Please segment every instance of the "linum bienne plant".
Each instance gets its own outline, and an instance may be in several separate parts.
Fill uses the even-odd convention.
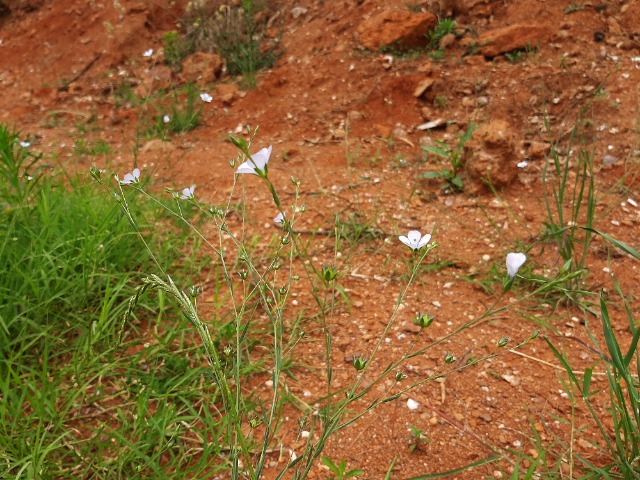
[[[301,269],[311,286],[325,343],[326,389],[317,401],[320,406],[301,411],[300,438],[305,439],[303,451],[289,451],[289,460],[276,478],[281,479],[289,471],[295,479],[305,479],[320,459],[328,438],[352,424],[379,405],[397,399],[418,386],[469,366],[453,364],[456,357],[447,351],[440,367],[430,376],[407,381],[400,369],[406,360],[420,355],[432,346],[417,346],[418,334],[407,350],[382,361],[382,369],[372,360],[378,356],[388,334],[402,314],[400,306],[420,271],[420,265],[431,250],[437,247],[431,235],[412,230],[397,238],[413,252],[408,281],[401,289],[386,326],[369,351],[368,356],[354,358],[351,385],[336,387],[332,374],[332,337],[338,333],[333,324],[337,309],[336,280],[339,272],[336,268],[316,265],[295,227],[306,206],[298,204],[300,182],[291,177],[296,190],[293,205],[283,206],[267,167],[273,151],[271,145],[251,154],[251,145],[257,130],[249,130],[249,139],[230,137],[240,153],[230,164],[235,170],[233,186],[226,206],[207,207],[195,197],[195,184],[173,193],[173,205],[154,198],[143,190],[142,173],[137,167],[120,179],[115,177],[119,191],[114,195],[133,225],[135,220],[129,211],[127,189],[133,189],[161,205],[174,217],[187,224],[215,255],[215,262],[224,273],[219,280],[228,290],[228,302],[223,308],[230,315],[228,340],[221,339],[217,317],[205,321],[201,319],[196,299],[205,289],[195,285],[183,292],[161,268],[161,275],[148,275],[131,299],[124,320],[130,316],[142,294],[149,289],[162,291],[174,299],[199,336],[211,371],[215,390],[210,399],[220,413],[220,427],[217,439],[230,454],[220,460],[230,469],[232,479],[247,478],[255,480],[263,477],[273,442],[281,444],[282,404],[291,394],[283,374],[287,359],[300,339],[289,330],[290,321],[287,317],[291,302],[289,297],[300,276],[295,272]],[[248,249],[244,221],[237,233],[228,221],[237,182],[242,178],[248,188],[256,188],[252,177],[265,184],[278,211],[273,223],[280,227],[280,240],[267,263]],[[219,240],[210,242],[184,214],[179,202],[188,202],[216,224]],[[261,389],[259,404],[246,368],[257,363],[270,375],[269,399]],[[264,349],[253,349],[249,339],[257,324],[262,328],[261,343],[270,342],[267,356]],[[511,282],[525,259],[523,254],[506,259]],[[418,313],[420,332],[433,325],[435,316]],[[495,312],[489,308],[486,314],[465,324],[444,338],[449,338]],[[495,356],[497,352],[490,352],[475,362]],[[94,169],[91,174],[100,181],[100,174]],[[244,199],[247,209],[253,206]],[[516,348],[535,337],[531,336]]]

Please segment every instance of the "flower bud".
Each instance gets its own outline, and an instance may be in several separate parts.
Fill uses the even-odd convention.
[[[250,428],[254,429],[258,427],[262,422],[261,421],[258,417],[253,417],[248,421]]]
[[[414,320],[414,323],[422,328],[426,328],[430,326],[435,318],[435,316],[431,316],[431,315],[427,313],[423,314],[418,313],[418,314]]]
[[[448,351],[445,355],[444,360],[446,364],[450,364],[454,362],[456,359],[454,355],[449,352]]]
[[[194,285],[189,288],[189,295],[191,298],[195,298],[199,296],[202,292],[202,287],[199,285]]]
[[[327,282],[333,281],[337,276],[338,272],[334,269],[331,267],[322,266],[322,275],[323,279]]]
[[[353,366],[357,371],[361,371],[365,368],[367,363],[365,359],[362,358],[362,356],[358,356],[353,358],[353,363],[352,361]]]
[[[95,180],[99,181],[101,177],[101,172],[99,168],[95,165],[92,165],[90,168],[90,174]]]
[[[503,337],[497,342],[497,346],[500,348],[505,347],[508,343],[510,339],[509,337]]]

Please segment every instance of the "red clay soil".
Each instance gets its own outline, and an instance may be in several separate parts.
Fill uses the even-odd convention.
[[[336,216],[360,215],[387,236],[348,247],[335,259],[352,304],[334,319],[334,390],[348,385],[356,375],[350,359],[369,353],[390,319],[412,255],[396,238],[412,228],[431,233],[438,245],[405,298],[372,372],[413,346],[424,347],[486,311],[496,299],[469,279],[486,279],[493,264],[503,265],[506,252],[531,247],[528,261],[533,273],[553,276],[562,263],[554,244],[540,241],[546,216],[541,177],[550,141],[560,138],[560,149],[567,149],[573,126],[583,118],[580,142],[593,158],[598,201],[595,227],[638,248],[638,136],[640,68],[640,1],[480,0],[398,2],[393,0],[273,1],[269,21],[281,52],[273,68],[259,72],[255,90],[242,91],[239,79],[225,74],[214,84],[199,86],[214,97],[204,108],[202,124],[192,131],[163,141],[143,138],[134,156],[134,144],[154,108],[118,100],[117,93],[126,79],[137,93],[154,89],[160,71],[175,86],[183,80],[162,67],[163,33],[178,29],[187,2],[152,1],[4,0],[0,15],[0,122],[16,125],[47,158],[86,172],[95,160],[123,175],[136,163],[158,188],[195,185],[199,201],[223,204],[234,180],[229,160],[237,155],[227,136],[242,126],[260,126],[255,147],[274,145],[268,173],[287,205],[294,201],[290,175],[302,181],[300,201],[308,206],[298,230],[333,229]],[[563,374],[546,344],[540,338],[517,350],[422,386],[372,411],[331,440],[325,454],[366,472],[361,478],[381,479],[393,463],[393,479],[449,470],[487,458],[504,448],[535,456],[530,439],[535,431],[547,445],[557,436],[568,442],[571,404],[558,379]],[[454,353],[458,363],[493,352],[498,338],[511,337],[511,345],[526,340],[537,327],[565,352],[575,369],[582,370],[598,361],[597,355],[572,337],[588,342],[584,321],[599,333],[599,319],[570,306],[554,309],[540,301],[519,303],[408,361],[402,370],[410,383],[442,369],[445,352]],[[456,18],[456,34],[443,41],[445,57],[435,61],[425,51],[417,54],[383,53],[362,48],[363,23],[388,8],[414,12],[421,10]],[[422,173],[447,167],[421,149],[439,139],[453,146],[472,123],[485,128],[467,147],[479,157],[464,172],[465,192],[456,194],[442,190],[439,181],[420,178]],[[588,288],[611,291],[613,274],[629,299],[638,296],[637,262],[596,239],[588,259]],[[275,209],[264,186],[253,177],[244,179],[247,223],[269,243]],[[574,448],[595,463],[604,461],[590,443],[599,439],[588,412],[578,401]],[[311,405],[327,391],[322,376],[302,367],[288,383],[292,393]],[[310,340],[296,346],[302,364],[322,368],[324,345],[315,324],[308,325]],[[505,460],[451,476],[458,479],[501,478],[514,467]],[[290,406],[282,447],[300,452],[303,441],[297,435],[299,411]],[[334,239],[319,235],[312,248],[319,265],[334,263]],[[631,339],[621,303],[612,293],[612,317],[623,345]],[[89,146],[106,141],[112,153],[108,158],[78,155],[77,140]],[[418,311],[436,314],[435,324],[421,333],[411,322]],[[476,176],[488,167],[502,183],[494,194]],[[422,430],[430,441],[409,452],[410,425]],[[522,284],[502,298],[497,306],[509,305],[528,292]],[[294,310],[314,307],[309,291],[298,290]],[[376,395],[392,394],[404,385],[387,380],[373,390]],[[266,479],[279,470],[285,461],[274,455]],[[497,36],[521,53],[495,50]],[[329,472],[319,463],[310,478],[329,478]],[[594,376],[595,386],[606,390],[606,377]],[[440,125],[427,130],[417,127],[440,118]],[[606,419],[608,396],[599,404]],[[408,398],[418,403],[417,410],[407,408]]]

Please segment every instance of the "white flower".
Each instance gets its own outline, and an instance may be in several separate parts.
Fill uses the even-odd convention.
[[[31,143],[28,141],[20,141],[19,143],[22,148],[26,148],[30,147]]]
[[[285,219],[285,217],[284,213],[280,212],[279,212],[277,216],[273,220],[276,225],[281,226],[283,223]]]
[[[525,262],[527,257],[524,253],[516,253],[512,252],[507,254],[506,259],[506,264],[507,270],[509,277],[514,278],[516,275],[519,269]]]
[[[154,50],[152,49],[147,49],[143,54],[144,57],[151,57],[153,54]]]
[[[426,245],[432,239],[430,234],[423,235],[418,231],[413,230],[408,232],[407,236],[399,236],[399,240],[410,248],[415,251],[420,249]]]
[[[182,194],[180,195],[180,199],[186,200],[195,198],[194,197],[194,191],[196,186],[195,185],[191,185],[191,186],[182,190]]]
[[[528,166],[528,162],[526,161],[522,161],[518,163],[517,162],[517,167],[523,169],[527,167]]]
[[[171,117],[168,115],[164,115],[162,121],[163,119],[163,123],[167,124],[168,123],[171,121]]]
[[[419,403],[412,399],[410,397],[407,401],[407,406],[409,410],[417,410],[419,406]]]
[[[140,175],[140,171],[137,167],[130,173],[126,173],[123,180],[119,181],[121,185],[125,185],[134,184],[139,182]]]
[[[200,93],[200,96],[201,100],[207,103],[210,103],[213,99],[213,97],[207,93],[205,91],[204,93]]]
[[[266,173],[266,167],[270,157],[272,149],[272,146],[262,149],[254,154],[246,161],[240,165],[236,171],[237,174],[242,174],[244,173],[258,175],[258,171],[263,174]]]

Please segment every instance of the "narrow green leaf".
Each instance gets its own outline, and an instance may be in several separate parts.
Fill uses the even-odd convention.
[[[499,461],[503,457],[499,456],[492,456],[467,465],[462,467],[443,472],[432,474],[423,475],[406,479],[407,480],[427,480],[446,477],[464,472],[467,470],[490,463]]]
[[[625,243],[621,241],[615,239],[604,233],[589,227],[579,227],[585,230],[599,235],[617,247],[639,260],[640,260],[640,253],[639,253],[631,247]]]
[[[592,368],[587,368],[586,367],[585,372],[583,379],[583,386],[582,393],[583,397],[588,397],[589,395],[590,384],[591,382],[593,370]]]
[[[422,178],[432,179],[437,178],[445,178],[444,172],[440,171],[430,171],[422,174]]]

